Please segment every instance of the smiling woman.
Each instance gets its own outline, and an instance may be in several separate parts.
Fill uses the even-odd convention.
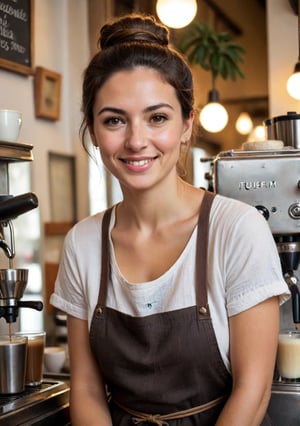
[[[279,303],[288,297],[287,285],[283,279],[277,250],[269,227],[257,210],[247,205],[192,186],[180,177],[177,169],[181,147],[189,148],[194,118],[193,81],[191,71],[181,54],[169,46],[169,31],[151,16],[133,14],[108,22],[100,30],[100,49],[92,59],[84,73],[81,135],[84,144],[88,132],[101,155],[104,165],[119,181],[123,197],[121,202],[76,224],[66,238],[51,304],[67,313],[71,379],[71,404],[72,426],[84,424],[102,426],[129,426],[133,423],[167,423],[171,426],[187,426],[191,424],[259,426],[267,421],[265,414],[269,399],[276,353],[279,316]]]

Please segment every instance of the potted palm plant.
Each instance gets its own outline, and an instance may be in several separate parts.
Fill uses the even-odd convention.
[[[244,75],[239,66],[239,63],[243,63],[243,58],[242,56],[245,52],[242,46],[231,40],[231,36],[226,32],[222,32],[218,33],[205,23],[195,23],[189,26],[183,36],[180,46],[181,51],[186,55],[190,64],[198,64],[205,70],[211,72],[212,78],[212,86],[215,87],[216,78],[219,76],[225,80],[229,78],[234,82],[239,77],[244,78]]]

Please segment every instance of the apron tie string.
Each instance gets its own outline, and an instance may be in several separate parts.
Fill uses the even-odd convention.
[[[228,398],[228,395],[224,395],[220,397],[198,406],[168,414],[161,415],[159,414],[149,414],[133,410],[126,407],[114,399],[113,402],[123,410],[132,416],[132,422],[136,425],[144,423],[142,422],[147,422],[155,424],[158,426],[169,426],[169,423],[165,420],[173,420],[180,419],[194,415],[198,414],[216,406]]]
[[[167,422],[162,419],[160,415],[147,415],[143,416],[137,417],[132,417],[132,422],[136,425],[137,425],[146,421],[157,425],[158,426],[169,426],[168,422]]]

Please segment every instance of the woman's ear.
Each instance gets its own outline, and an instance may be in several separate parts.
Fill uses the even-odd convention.
[[[93,130],[92,126],[89,126],[88,128],[92,143],[95,147],[98,147],[98,144],[97,144],[95,136]]]
[[[190,114],[189,118],[185,120],[184,124],[184,128],[182,136],[182,141],[183,143],[187,143],[190,139],[192,135],[194,118],[195,116],[194,112],[192,111]]]

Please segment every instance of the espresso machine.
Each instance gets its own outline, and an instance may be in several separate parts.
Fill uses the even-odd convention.
[[[17,217],[37,207],[38,200],[35,194],[31,192],[15,196],[9,194],[9,165],[14,162],[33,161],[32,151],[33,146],[29,144],[0,141],[0,252],[1,268],[3,263],[8,266],[0,270],[0,319],[10,330],[13,324],[17,321],[20,309],[29,308],[40,311],[44,308],[42,301],[34,301],[22,300],[23,295],[26,288],[29,273],[28,269],[14,268],[15,248],[17,241],[15,243],[13,222]],[[10,395],[0,395],[0,424],[8,426],[23,425],[54,424],[69,425],[69,386],[59,378],[45,376],[42,384],[35,387],[27,387],[22,394]]]
[[[300,115],[290,111],[286,116],[281,116],[265,120],[266,140],[270,148],[258,149],[260,142],[253,144],[254,149],[249,150],[249,144],[245,144],[248,149],[232,150],[218,154],[213,163],[213,184],[215,192],[247,203],[255,207],[265,218],[269,225],[278,248],[284,277],[292,293],[292,308],[293,322],[296,328],[300,322],[300,303],[299,280],[296,273],[300,263]],[[278,149],[272,149],[272,143],[282,141],[282,147]],[[265,141],[261,146],[265,147]]]
[[[253,149],[249,149],[249,144],[244,144],[248,148],[227,151],[219,153],[213,161],[213,188],[216,193],[242,201],[255,207],[264,217],[269,225],[276,243],[281,262],[283,275],[292,295],[291,300],[284,304],[281,313],[281,328],[297,328],[300,323],[300,285],[297,271],[300,263],[300,115],[292,112],[285,115],[265,120],[266,141],[261,145],[265,149],[259,149],[259,142],[253,144]],[[283,383],[275,370],[269,412],[275,426],[300,425],[300,383]],[[273,149],[272,146],[275,141],[282,141],[281,149]]]

